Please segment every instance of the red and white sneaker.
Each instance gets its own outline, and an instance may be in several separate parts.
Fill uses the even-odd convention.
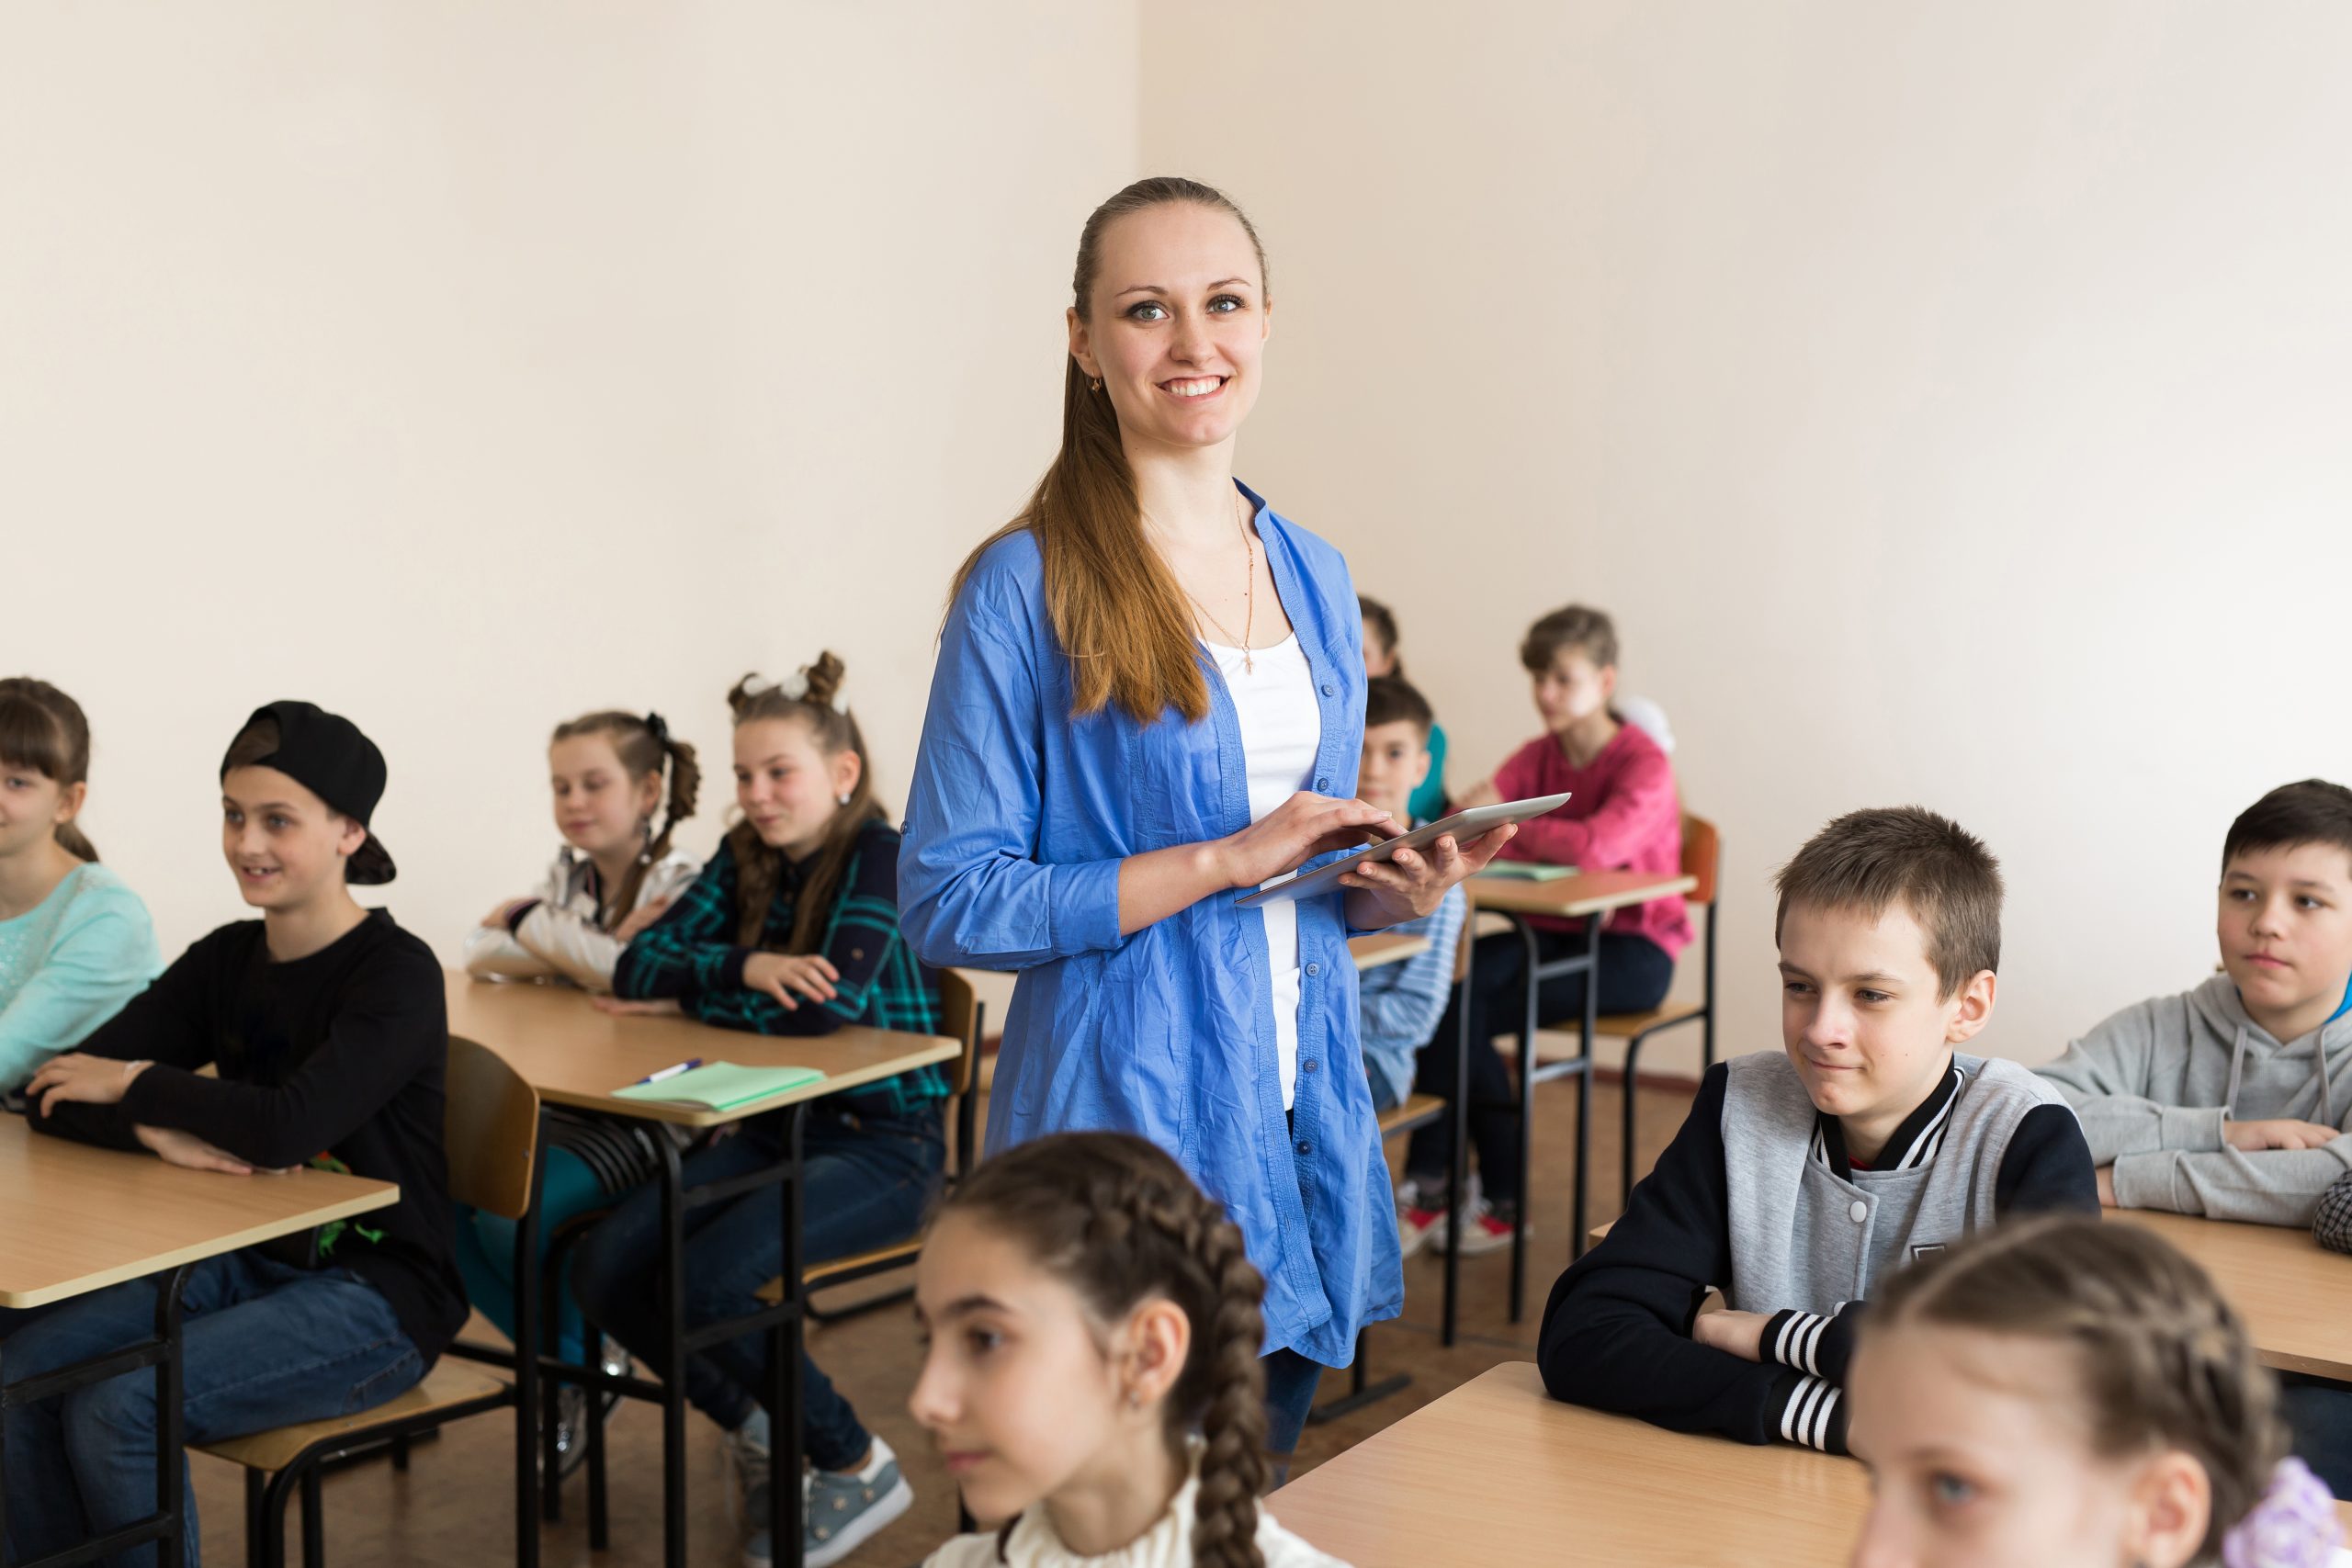
[[[1508,1211],[1499,1214],[1482,1198],[1464,1215],[1464,1226],[1459,1251],[1465,1257],[1484,1255],[1509,1248],[1512,1236],[1512,1222]],[[1441,1234],[1443,1215],[1439,1215]],[[1532,1228],[1525,1234],[1532,1235]]]
[[[1440,1253],[1444,1249],[1447,1232],[1446,1215],[1442,1209],[1433,1210],[1407,1205],[1399,1210],[1397,1221],[1401,1257],[1408,1258],[1432,1244]]]

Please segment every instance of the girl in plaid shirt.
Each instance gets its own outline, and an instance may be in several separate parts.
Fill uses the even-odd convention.
[[[935,975],[917,961],[899,934],[897,882],[899,837],[874,795],[865,746],[853,716],[835,704],[843,666],[829,652],[805,672],[805,688],[758,687],[749,676],[731,692],[739,822],[696,880],[623,952],[614,976],[615,1007],[674,1006],[709,1024],[770,1034],[820,1034],[852,1024],[935,1034],[939,1021]],[[764,1337],[757,1334],[692,1355],[683,1370],[662,1367],[655,1305],[644,1284],[659,1267],[660,1192],[641,1188],[583,1241],[574,1269],[574,1292],[587,1315],[664,1376],[682,1376],[688,1399],[723,1428],[745,1484],[746,1565],[765,1568],[774,1553],[763,1524],[770,1417],[799,1418],[812,1471],[802,1562],[827,1568],[907,1509],[912,1497],[894,1456],[804,1353],[802,1410],[772,1414],[757,1402],[765,1374]],[[944,1163],[943,1104],[951,1084],[937,1066],[814,1104],[804,1125],[804,1251],[810,1264],[888,1244],[913,1234],[938,1188]],[[757,1311],[756,1290],[781,1272],[779,1190],[770,1186],[716,1207],[687,1239],[688,1326]],[[771,1165],[782,1155],[776,1134],[759,1118],[685,1158],[688,1183],[717,1182]]]

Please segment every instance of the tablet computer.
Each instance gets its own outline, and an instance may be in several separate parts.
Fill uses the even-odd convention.
[[[1386,861],[1400,849],[1420,849],[1449,834],[1463,841],[1478,837],[1498,826],[1525,821],[1556,809],[1571,797],[1565,793],[1468,809],[1352,853],[1306,874],[1293,874],[1267,884],[1236,901],[1240,908],[1259,908],[1270,903],[1312,897],[1340,888],[1340,878],[1350,869],[1367,861]]]

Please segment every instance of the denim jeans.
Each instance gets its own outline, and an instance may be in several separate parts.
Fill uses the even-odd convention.
[[[426,1369],[382,1294],[345,1269],[304,1271],[248,1250],[195,1264],[182,1293],[185,1439],[195,1444],[364,1411],[408,1389]],[[135,1523],[154,1512],[157,1417],[154,1371],[143,1369],[6,1413],[6,1483],[9,1561],[30,1561]],[[150,1278],[99,1291],[13,1327],[0,1354],[0,1373],[12,1382],[125,1347],[152,1335],[161,1278]],[[186,1495],[185,1562],[196,1568],[199,1545],[194,1497]],[[110,1568],[147,1568],[159,1555],[152,1543],[109,1557]]]
[[[1468,1127],[1483,1190],[1489,1202],[1515,1207],[1520,1200],[1520,1129],[1517,1095],[1510,1074],[1491,1042],[1498,1032],[1518,1033],[1523,1022],[1527,965],[1525,944],[1516,930],[1483,937],[1476,943],[1469,997],[1456,985],[1436,1032],[1417,1058],[1416,1089],[1427,1093],[1452,1096],[1464,1006],[1471,1008]],[[1598,951],[1599,1010],[1603,1015],[1656,1008],[1670,988],[1674,960],[1654,942],[1633,933],[1603,931]],[[1425,1195],[1442,1190],[1451,1171],[1453,1120],[1448,1116],[1424,1126],[1410,1135],[1406,1169]],[[1582,1018],[1586,975],[1579,973],[1546,981],[1538,988],[1538,1020],[1544,1026]],[[1547,964],[1583,953],[1585,934],[1537,929],[1534,933],[1539,963]]]
[[[2290,1432],[2291,1450],[2338,1498],[2352,1496],[2352,1390],[2312,1377],[2292,1373],[2280,1375],[2280,1413]]]
[[[913,1234],[939,1188],[945,1157],[939,1111],[904,1119],[855,1118],[820,1105],[808,1111],[804,1133],[803,1258],[813,1264],[889,1243]],[[658,1183],[632,1193],[579,1244],[571,1286],[584,1314],[661,1376],[670,1378],[658,1296],[662,1202]],[[756,1291],[781,1273],[781,1188],[766,1187],[723,1203],[687,1212],[685,1320],[689,1328],[760,1310]],[[767,1361],[765,1333],[748,1334],[691,1356],[682,1376],[686,1399],[727,1430],[739,1427],[762,1397]],[[871,1442],[854,1410],[803,1351],[802,1434],[805,1454],[819,1468],[839,1471],[854,1467]],[[686,1156],[683,1170],[689,1186],[748,1174],[779,1158],[775,1131],[755,1121],[741,1132]]]
[[[1283,1348],[1261,1358],[1261,1363],[1265,1382],[1268,1424],[1266,1446],[1279,1471],[1286,1474],[1289,1457],[1295,1452],[1318,1387],[1324,1367],[1294,1350]]]

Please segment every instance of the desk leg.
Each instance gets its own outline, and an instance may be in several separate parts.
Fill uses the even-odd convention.
[[[1471,998],[1476,971],[1476,925],[1464,934],[1467,953],[1460,981],[1461,999],[1454,1080],[1447,1113],[1453,1131],[1450,1170],[1447,1189],[1442,1342],[1448,1348],[1456,1343],[1461,1249],[1462,1201],[1467,1179],[1469,1054],[1472,1036]]]
[[[166,1529],[159,1542],[158,1568],[181,1568],[184,1561],[185,1498],[183,1348],[181,1327],[183,1289],[191,1266],[186,1264],[173,1270],[156,1300],[155,1335],[163,1343],[163,1355],[156,1367],[158,1442],[157,1510]]]
[[[786,1153],[791,1173],[781,1197],[781,1282],[784,1304],[792,1309],[769,1327],[767,1390],[771,1417],[770,1531],[773,1561],[783,1568],[801,1568],[803,1541],[802,1491],[803,1449],[800,1413],[804,1397],[801,1361],[804,1328],[801,1308],[805,1303],[802,1250],[803,1134],[806,1105],[796,1104],[785,1109]]]
[[[539,1338],[544,1283],[541,1272],[540,1240],[547,1153],[546,1122],[543,1111],[536,1122],[531,1182],[526,1209],[515,1229],[512,1270],[515,1282],[515,1411],[514,1452],[515,1562],[518,1568],[538,1568],[539,1532],[535,1506],[534,1442],[543,1341]],[[551,1459],[545,1477],[551,1499],[560,1481]]]
[[[660,1271],[662,1335],[666,1352],[662,1395],[663,1561],[666,1568],[685,1568],[687,1546],[686,1492],[686,1406],[684,1394],[685,1325],[684,1222],[684,1180],[679,1154],[672,1139],[658,1134],[651,1139],[661,1156],[662,1217]]]
[[[1518,1057],[1520,1105],[1519,1198],[1513,1215],[1510,1294],[1510,1321],[1516,1325],[1523,1319],[1526,1263],[1526,1224],[1532,1179],[1532,1149],[1533,1131],[1534,1090],[1538,1078],[1533,1053],[1535,1037],[1539,1028],[1540,989],[1544,975],[1535,930],[1529,921],[1515,913],[1509,917],[1523,944],[1526,979]]]
[[[1590,1107],[1597,1035],[1600,948],[1604,917],[1597,915],[1588,919],[1584,976],[1584,1005],[1580,1025],[1580,1068],[1577,1078],[1576,1168],[1573,1181],[1573,1216],[1570,1253],[1572,1261],[1582,1255],[1589,1229],[1589,1184],[1591,1163],[1590,1145],[1591,1124]],[[1632,1088],[1630,1072],[1624,1089],[1630,1098]]]

